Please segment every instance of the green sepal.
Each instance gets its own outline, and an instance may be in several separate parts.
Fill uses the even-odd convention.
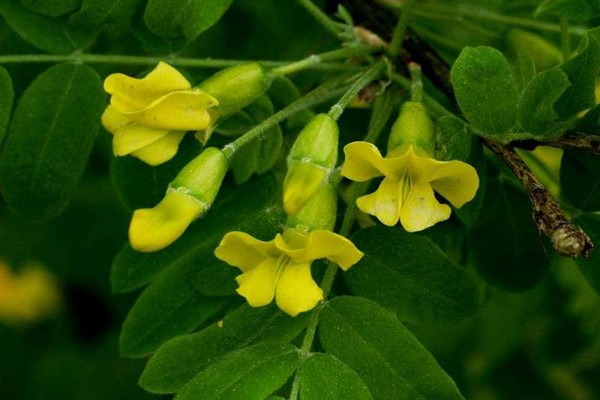
[[[301,210],[294,214],[289,216],[286,225],[292,228],[298,228],[305,231],[320,230],[333,230],[335,224],[337,212],[337,193],[331,184],[326,184],[315,193]]]
[[[224,177],[227,170],[227,159],[223,153],[217,148],[210,147],[205,149],[199,156],[195,158],[186,165],[169,185],[169,190],[182,190],[204,204],[208,205],[212,204],[217,195]]]

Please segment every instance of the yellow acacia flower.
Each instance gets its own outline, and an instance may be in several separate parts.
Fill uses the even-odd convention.
[[[26,268],[18,274],[11,272],[7,266],[0,262],[0,320],[10,324],[19,324],[32,322],[45,317],[55,312],[61,302],[61,298],[57,283],[53,277],[39,265],[32,265]]]
[[[176,154],[179,144],[188,130],[200,131],[211,129],[217,114],[211,109],[219,104],[216,99],[201,89],[193,88],[184,76],[168,64],[161,62],[145,77],[139,80],[120,73],[108,75],[104,83],[104,90],[111,95],[110,103],[102,117],[103,126],[113,135],[113,150],[116,156],[132,155],[151,165],[157,165],[168,161]]]
[[[345,146],[345,162],[342,169],[342,175],[352,180],[362,182],[380,176],[385,176],[378,189],[373,193],[356,199],[358,208],[368,214],[376,216],[383,224],[390,226],[396,225],[399,221],[408,232],[416,232],[432,226],[438,222],[448,220],[452,211],[448,205],[439,203],[435,196],[434,191],[445,198],[454,206],[459,208],[475,197],[479,184],[477,172],[472,166],[460,161],[440,161],[416,153],[413,145],[401,146],[393,150],[387,157],[383,157],[375,145],[364,142],[354,142]]]
[[[325,258],[336,263],[344,270],[348,269],[362,258],[363,254],[347,239],[330,231],[316,230],[308,233],[295,229],[289,229],[282,234],[277,234],[274,240],[264,242],[242,232],[229,232],[222,240],[215,252],[216,257],[242,270],[242,274],[236,278],[239,285],[238,293],[244,297],[252,307],[267,306],[275,297],[278,307],[291,316],[295,316],[316,306],[323,298],[322,290],[313,280],[310,269],[313,260]]]

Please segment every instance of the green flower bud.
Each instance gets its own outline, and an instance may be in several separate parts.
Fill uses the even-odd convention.
[[[337,124],[332,118],[325,114],[319,114],[313,118],[300,133],[289,154],[288,161],[288,171],[284,182],[283,197],[284,209],[289,214],[294,214],[304,207],[304,206],[320,187],[326,183],[335,166],[337,159],[338,138],[339,134]]]
[[[537,70],[542,71],[548,69],[561,63],[562,59],[562,52],[550,42],[537,34],[528,31],[517,29],[512,29],[507,33],[506,38],[508,47],[516,54],[528,54],[533,58]]]
[[[408,101],[403,104],[399,115],[392,128],[388,143],[388,154],[401,147],[406,147],[412,145],[418,153],[423,153],[432,157],[435,152],[435,127],[424,106],[420,102]]]
[[[218,100],[219,105],[215,108],[221,116],[228,116],[244,108],[258,99],[267,91],[272,81],[272,77],[269,72],[257,63],[251,63],[228,68],[218,72],[200,84],[199,88],[205,91]]]
[[[208,206],[212,204],[217,195],[228,167],[225,155],[218,149],[213,147],[205,148],[202,153],[186,165],[169,185],[169,190],[182,191]]]
[[[333,230],[335,224],[337,212],[337,195],[333,186],[329,184],[322,185],[300,211],[293,215],[288,216],[286,225],[291,228],[296,228],[304,231],[323,230]]]

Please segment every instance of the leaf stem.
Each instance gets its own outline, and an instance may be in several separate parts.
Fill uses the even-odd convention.
[[[332,106],[329,112],[329,116],[334,120],[338,120],[346,107],[363,88],[378,77],[382,72],[385,66],[386,66],[385,61],[381,60],[368,69],[357,79],[356,79],[352,85],[337,103]]]
[[[271,72],[276,76],[280,76],[298,72],[298,71],[313,67],[324,62],[333,61],[341,59],[346,59],[353,56],[359,56],[371,54],[380,48],[373,46],[364,46],[360,47],[345,48],[324,53],[312,55],[304,59],[274,68]]]
[[[369,129],[365,141],[369,140],[376,141],[380,134],[383,130],[392,112],[394,101],[394,97],[388,90],[376,101],[369,125]],[[348,237],[354,223],[356,204],[356,199],[366,192],[368,185],[367,183],[359,183],[354,185],[352,192],[350,201],[344,213],[344,216],[340,227],[339,234]],[[307,357],[311,351],[319,321],[320,313],[322,304],[314,310],[301,345],[301,351],[302,357]],[[330,261],[325,272],[324,277],[320,285],[323,291],[323,298],[327,299],[337,273],[338,265]],[[290,400],[297,400],[299,393],[299,373],[296,372],[290,395]]]
[[[394,57],[400,54],[402,44],[404,37],[408,24],[409,16],[410,18],[411,7],[415,0],[407,0],[404,5],[401,15],[393,32],[392,38],[389,47],[390,54]]]
[[[346,76],[325,83],[292,103],[271,116],[239,138],[223,147],[222,151],[229,161],[237,150],[259,137],[272,127],[290,116],[310,107],[328,100],[346,91],[350,84],[345,82],[351,79]]]
[[[338,37],[341,32],[340,25],[332,19],[318,7],[310,0],[295,0],[310,13],[325,29],[337,37]]]
[[[258,60],[213,59],[209,58],[203,59],[179,57],[156,57],[138,56],[74,53],[67,55],[33,54],[26,54],[6,55],[0,56],[0,64],[27,63],[45,63],[68,62],[99,64],[151,65],[157,64],[160,61],[165,61],[175,66],[183,67],[204,68],[217,69],[229,67],[251,62],[257,62],[266,67],[272,68],[283,67],[290,65],[290,61]],[[343,64],[323,63],[327,60],[321,60],[321,63],[305,65],[304,69],[322,69],[345,70],[356,69],[354,65]],[[363,48],[366,53],[368,48]]]

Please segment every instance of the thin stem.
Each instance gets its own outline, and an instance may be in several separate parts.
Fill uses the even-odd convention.
[[[540,144],[554,147],[575,149],[589,152],[600,155],[600,138],[596,135],[578,132],[573,132],[567,134],[560,138],[554,141],[542,142]]]
[[[353,56],[367,55],[379,49],[378,47],[372,46],[366,47],[354,47],[341,49],[319,54],[315,54],[303,59],[289,64],[274,68],[272,71],[273,75],[280,76],[289,74],[313,67],[324,62],[333,61],[341,59],[346,59]]]
[[[349,78],[343,77],[328,82],[320,86],[271,116],[239,138],[225,146],[222,150],[226,157],[230,160],[234,153],[242,147],[256,139],[272,127],[290,116],[315,105],[326,101],[337,96],[347,90],[350,84],[344,84]]]
[[[25,63],[44,63],[71,62],[95,64],[114,64],[137,65],[152,65],[156,64],[160,61],[165,61],[175,66],[183,67],[204,68],[217,69],[229,67],[251,62],[257,62],[266,67],[272,68],[290,66],[290,61],[256,60],[247,60],[207,59],[184,58],[174,57],[170,58],[120,55],[110,55],[90,54],[74,53],[69,55],[31,54],[8,55],[0,56],[0,64]],[[320,63],[320,64],[307,65],[304,69],[316,69],[347,70],[356,69],[356,66],[347,64]]]
[[[425,93],[423,93],[423,102],[432,113],[437,116],[448,116],[457,118],[461,119],[459,117],[447,109],[432,97]],[[405,89],[411,90],[413,85],[411,81],[405,77],[395,73],[390,74],[390,79],[398,84]]]
[[[365,140],[369,138],[375,141],[383,130],[390,115],[393,102],[394,96],[387,92],[382,95],[382,100],[376,102],[369,126],[369,130]],[[348,236],[354,223],[356,203],[356,199],[365,193],[368,186],[368,183],[358,183],[353,188],[350,201],[345,211],[340,229],[339,234],[343,236]],[[302,357],[307,357],[311,351],[319,321],[322,305],[314,310],[301,345],[301,351]],[[324,277],[320,286],[323,291],[323,298],[327,299],[333,284],[338,267],[338,265],[330,261],[325,272]],[[297,400],[299,392],[299,373],[295,374],[290,395],[290,400]]]
[[[310,13],[325,29],[337,37],[341,33],[340,25],[333,20],[325,13],[310,0],[295,0]]]
[[[567,18],[561,18],[561,46],[564,62],[570,58],[571,50],[570,45],[569,22]]]
[[[408,25],[408,21],[410,16],[411,6],[414,1],[412,0],[407,0],[403,8],[402,13],[398,21],[393,33],[391,41],[389,47],[390,53],[392,56],[396,56],[401,53],[401,48],[405,33]]]
[[[450,14],[459,15],[466,18],[470,18],[507,24],[510,25],[523,27],[552,32],[561,32],[561,27],[559,24],[527,18],[515,17],[498,13],[482,7],[475,7],[471,5],[458,5],[446,6],[442,4],[430,4],[419,5],[419,9],[442,14]],[[581,36],[585,34],[586,29],[578,26],[568,28],[569,33]],[[401,9],[405,6],[397,6],[395,7]]]
[[[409,66],[409,70],[411,77],[412,84],[411,87],[411,100],[415,102],[419,102],[419,103],[423,101],[423,86],[421,68],[418,64],[410,62]]]
[[[329,116],[334,120],[338,120],[345,108],[362,89],[368,84],[380,76],[386,64],[383,59],[372,66],[359,77],[337,103],[332,106],[329,112]]]

